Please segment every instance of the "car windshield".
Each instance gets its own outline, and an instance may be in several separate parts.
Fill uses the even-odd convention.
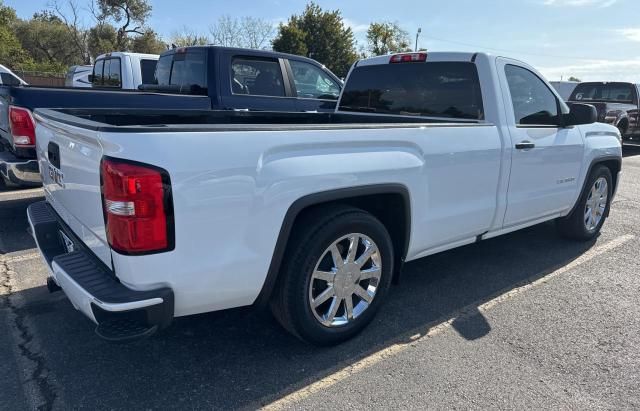
[[[575,101],[598,101],[609,102],[630,103],[634,102],[635,98],[633,87],[632,85],[625,83],[582,83],[577,86],[571,95],[570,100]]]

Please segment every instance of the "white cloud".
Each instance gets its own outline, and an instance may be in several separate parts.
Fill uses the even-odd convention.
[[[624,29],[619,29],[614,31],[620,34],[626,38],[631,41],[640,42],[640,28],[628,28]]]
[[[362,33],[366,32],[369,26],[368,24],[363,24],[347,18],[343,19],[345,26],[350,27],[354,34]]]
[[[559,80],[562,76],[565,80],[570,76],[574,76],[579,78],[584,81],[619,81],[640,82],[640,58],[624,60],[595,60],[573,65],[549,67],[541,67],[540,70],[548,80]]]
[[[573,7],[594,6],[598,8],[606,8],[611,6],[615,4],[619,0],[544,0],[543,4],[549,6],[558,6],[562,7],[566,6]]]

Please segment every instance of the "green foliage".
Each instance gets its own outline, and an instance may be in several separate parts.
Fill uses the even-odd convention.
[[[176,31],[171,35],[171,39],[170,41],[171,45],[178,47],[183,47],[203,45],[209,44],[209,41],[208,37],[188,28],[187,26],[184,26],[181,31]]]
[[[152,7],[147,0],[97,0],[97,4],[99,11],[98,18],[99,24],[112,24],[116,26],[116,34],[115,51],[124,51],[128,49],[130,40],[129,36],[135,34],[140,35],[144,35],[144,26],[146,21],[151,14]]]
[[[375,56],[407,51],[411,50],[407,32],[400,27],[396,22],[383,22],[377,23],[375,22],[370,24],[367,33],[368,52]]]
[[[161,39],[156,32],[150,29],[146,29],[143,34],[136,37],[131,40],[130,50],[133,52],[142,53],[156,54],[160,54],[167,50],[166,45]]]
[[[579,78],[572,76],[570,77],[569,77],[568,81],[578,82],[582,82],[581,81]]]
[[[89,52],[94,58],[102,54],[109,52],[116,51],[117,33],[116,28],[109,24],[105,23],[100,23],[90,29],[89,31],[87,40]]]
[[[0,0],[0,28],[9,26],[14,23],[17,19],[17,15],[14,9],[8,6],[4,6],[3,0]]]
[[[14,32],[21,44],[35,62],[40,62],[55,66],[68,66],[78,64],[82,64],[84,61],[82,54],[73,46],[74,42],[73,35],[62,20],[50,12],[45,11],[40,13],[36,13],[31,20],[24,20],[14,23]]]
[[[325,11],[317,4],[310,1],[301,15],[292,15],[286,24],[280,24],[276,38],[272,42],[273,50],[308,56],[324,64],[339,76],[345,76],[353,63],[357,58],[354,35],[351,29],[345,26],[344,21],[339,10]]]

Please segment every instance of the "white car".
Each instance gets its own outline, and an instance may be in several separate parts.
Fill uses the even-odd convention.
[[[14,73],[8,68],[0,64],[0,85],[18,86],[21,85],[28,85],[27,83]]]
[[[65,77],[65,87],[84,88],[88,88],[92,86],[90,79],[93,71],[93,65],[76,65],[70,67]]]
[[[93,87],[102,88],[131,89],[134,90],[143,84],[152,84],[159,55],[123,52],[113,52],[101,55],[97,57],[94,65],[93,72],[90,79]]]
[[[431,53],[396,54],[358,61],[350,71],[335,113],[288,113],[214,111],[56,110],[36,109],[38,158],[47,200],[30,206],[27,213],[39,248],[50,268],[50,289],[62,288],[76,308],[97,324],[96,333],[109,340],[122,340],[149,335],[169,325],[174,317],[268,302],[282,325],[298,337],[318,345],[335,344],[355,335],[371,321],[403,263],[456,247],[477,242],[554,219],[563,235],[580,240],[594,239],[606,220],[620,177],[622,152],[617,128],[596,122],[595,108],[582,104],[567,105],[535,69],[517,60],[480,53]]]

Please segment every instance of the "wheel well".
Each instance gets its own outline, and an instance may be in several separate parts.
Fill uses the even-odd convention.
[[[313,194],[297,201],[291,206],[286,215],[279,235],[267,276],[261,292],[254,305],[262,306],[267,304],[277,279],[287,243],[294,227],[308,213],[331,204],[346,205],[361,209],[373,215],[385,226],[391,237],[394,249],[394,281],[398,281],[398,276],[408,249],[411,230],[411,220],[410,199],[406,187],[399,185],[393,185],[370,186],[351,188]]]
[[[605,161],[599,162],[595,164],[594,165],[594,166],[599,165],[603,165],[607,167],[610,171],[612,176],[613,184],[613,188],[614,192],[617,185],[618,181],[618,174],[621,169],[621,163],[617,160],[607,160]]]
[[[628,124],[629,122],[628,118],[624,118],[622,119],[621,119],[618,125],[619,128],[624,130],[627,131]]]

